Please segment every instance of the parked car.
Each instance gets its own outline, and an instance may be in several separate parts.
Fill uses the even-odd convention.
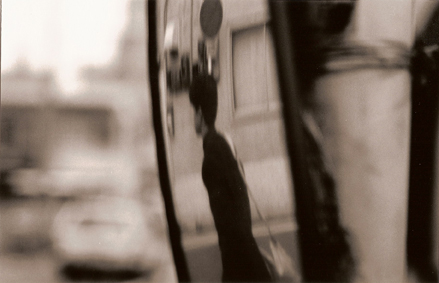
[[[67,271],[72,268],[84,268],[109,271],[127,270],[141,272],[153,269],[161,263],[163,248],[163,240],[154,225],[149,225],[146,215],[147,211],[140,199],[114,196],[97,196],[93,197],[78,198],[67,201],[57,214],[52,227],[53,247],[57,255],[61,270]]]
[[[40,191],[67,200],[56,215],[51,232],[54,251],[58,259],[60,271],[69,278],[79,269],[93,269],[110,272],[117,271],[128,271],[142,272],[152,269],[160,264],[168,244],[163,232],[166,228],[165,222],[159,219],[161,214],[156,212],[157,205],[151,204],[154,188],[148,187],[155,182],[144,179],[155,177],[147,174],[149,167],[145,165],[150,158],[141,154],[147,145],[148,137],[138,129],[143,125],[140,121],[141,112],[140,103],[108,94],[100,97],[96,95],[86,95],[60,100],[52,111],[52,133],[49,153],[47,157],[44,173],[40,178]],[[153,201],[162,201],[156,197]]]

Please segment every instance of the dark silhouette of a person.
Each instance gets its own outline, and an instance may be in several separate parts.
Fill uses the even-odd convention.
[[[195,124],[196,132],[203,137],[204,160],[202,166],[202,178],[208,193],[210,206],[218,236],[221,254],[223,271],[222,278],[223,282],[262,282],[271,281],[270,273],[260,252],[252,232],[251,213],[249,199],[245,182],[240,172],[238,163],[229,144],[223,135],[217,132],[215,126],[218,104],[217,85],[212,76],[206,75],[196,76],[190,88],[190,99],[195,111]]]

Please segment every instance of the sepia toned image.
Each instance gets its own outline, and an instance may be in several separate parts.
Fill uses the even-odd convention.
[[[177,282],[169,244],[166,220],[159,184],[147,73],[146,46],[146,6],[144,1],[28,1],[3,1],[2,29],[1,162],[2,177],[0,282],[126,281]]]
[[[1,15],[0,282],[294,282],[423,283],[438,282],[439,252],[439,151],[439,3],[435,0],[324,0],[320,1],[239,0],[1,0]]]

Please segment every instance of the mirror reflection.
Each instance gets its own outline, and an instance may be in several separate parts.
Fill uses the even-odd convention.
[[[289,257],[297,259],[297,250],[295,242],[296,225],[293,216],[292,184],[285,145],[284,128],[281,113],[273,42],[267,1],[159,1],[159,41],[161,52],[162,101],[166,106],[166,116],[167,138],[173,185],[173,194],[177,217],[182,231],[183,244],[191,277],[194,282],[209,281],[266,281],[271,277],[264,262],[270,255],[270,236],[281,243]]]

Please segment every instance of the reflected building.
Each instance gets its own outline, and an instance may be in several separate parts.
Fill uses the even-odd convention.
[[[80,70],[80,81],[83,86],[71,95],[65,95],[57,85],[55,74],[49,71],[40,73],[34,72],[24,63],[20,63],[11,71],[2,75],[2,95],[1,168],[2,172],[10,171],[22,168],[50,171],[56,167],[61,168],[74,166],[67,161],[76,160],[74,168],[86,168],[92,164],[96,167],[104,149],[108,158],[116,160],[116,155],[130,155],[145,177],[143,181],[149,186],[158,187],[158,182],[155,157],[155,147],[153,135],[147,78],[145,9],[143,1],[128,1],[126,25],[120,36],[117,51],[112,61],[105,66],[89,66]],[[45,193],[58,188],[47,189],[59,185],[51,178],[40,178],[38,182],[43,182]],[[94,156],[95,161],[85,158],[78,158],[81,152],[89,156]],[[107,142],[117,144],[117,149],[105,146]],[[69,157],[68,152],[73,152]]]
[[[90,66],[83,69],[81,75],[86,87],[80,97],[92,96],[99,100],[107,101],[112,99],[122,111],[121,116],[127,118],[118,128],[125,128],[125,138],[129,139],[132,134],[132,144],[130,145],[143,172],[144,181],[148,187],[159,187],[158,182],[154,134],[152,126],[152,118],[147,71],[146,26],[145,11],[146,7],[144,1],[132,0],[128,2],[126,26],[120,36],[117,51],[112,62],[104,68]]]
[[[44,71],[39,72],[32,70],[26,62],[20,61],[13,69],[6,73],[2,74],[1,117],[1,146],[0,153],[2,174],[6,174],[19,168],[37,168],[42,166],[46,149],[44,137],[47,135],[48,125],[44,122],[45,112],[50,102],[57,93],[57,89],[53,73]]]

